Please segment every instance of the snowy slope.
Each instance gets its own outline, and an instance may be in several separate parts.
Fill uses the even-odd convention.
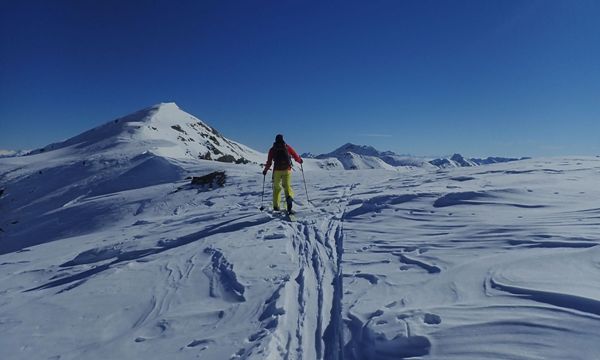
[[[0,357],[6,359],[58,358],[67,359],[143,358],[206,359],[407,359],[593,359],[600,351],[596,336],[600,330],[599,234],[598,211],[600,158],[558,158],[436,171],[306,171],[313,207],[305,201],[300,175],[294,174],[300,220],[296,224],[259,211],[262,177],[253,166],[208,162],[181,164],[183,171],[197,174],[221,168],[229,173],[227,186],[213,190],[188,188],[182,180],[132,187],[130,183],[88,195],[65,197],[65,189],[52,187],[43,189],[54,202],[42,202],[44,210],[33,229],[24,212],[15,213],[4,210],[33,186],[42,186],[43,177],[20,189],[14,181],[22,170],[7,171],[7,159],[1,160],[3,184],[9,184],[0,198],[3,253],[0,257]],[[5,245],[23,240],[24,230],[35,244],[27,247]]]
[[[5,158],[0,161],[0,182],[12,196],[9,202],[3,203],[3,211],[12,217],[13,241],[0,243],[0,253],[38,244],[69,234],[77,234],[95,229],[109,219],[118,219],[130,209],[109,202],[92,209],[80,210],[75,205],[82,200],[166,183],[171,184],[186,177],[205,174],[188,171],[189,164],[213,162],[197,158],[199,153],[205,159],[209,153],[214,160],[225,155],[234,160],[252,161],[248,166],[258,173],[260,168],[256,162],[266,159],[266,154],[261,154],[243,145],[223,137],[211,127],[181,110],[173,103],[162,103],[112,121],[62,142],[56,143],[34,151],[26,156]],[[86,221],[82,221],[81,215],[86,215]],[[36,236],[43,231],[44,237]],[[0,228],[7,227],[5,222]]]
[[[307,189],[312,202],[308,203],[300,172],[292,173],[299,221],[292,223],[281,216],[259,211],[260,204],[268,205],[271,194],[269,177],[262,204],[263,177],[257,164],[231,164],[192,158],[198,147],[179,141],[172,126],[178,125],[190,135],[194,126],[172,119],[181,111],[171,104],[151,108],[30,155],[0,159],[0,359],[352,359],[594,359],[600,351],[596,335],[600,332],[599,231],[600,157],[536,159],[478,167],[440,169],[415,167],[355,171],[335,170],[336,160],[308,160],[304,165]],[[192,187],[186,177],[217,170],[229,175],[223,188]]]

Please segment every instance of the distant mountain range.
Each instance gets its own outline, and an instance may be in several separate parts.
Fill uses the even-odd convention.
[[[515,161],[521,160],[528,159],[527,157],[517,158],[493,157],[488,157],[484,159],[478,158],[465,158],[459,154],[455,154],[448,158],[439,158],[429,161],[431,164],[440,168],[455,167],[465,167],[476,166]]]
[[[409,155],[400,155],[390,151],[380,151],[371,146],[347,143],[329,153],[318,155],[313,155],[309,153],[303,154],[303,157],[319,159],[323,160],[328,159],[337,159],[345,169],[388,169],[400,167],[434,167],[441,168],[478,166],[482,165],[521,160],[526,158],[489,157],[484,159],[476,158],[466,158],[459,154],[455,154],[448,158],[443,158],[429,159],[425,157],[421,157]]]
[[[422,167],[426,165],[426,159],[408,155],[400,155],[390,151],[380,151],[371,146],[365,145],[359,145],[347,143],[329,153],[315,156],[308,154],[303,154],[303,156],[322,160],[334,158],[341,162],[344,169],[391,169],[405,166]]]

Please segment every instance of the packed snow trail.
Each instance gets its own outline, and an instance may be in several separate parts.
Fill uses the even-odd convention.
[[[343,250],[343,225],[341,220],[347,203],[354,186],[350,185],[337,189],[338,195],[333,199],[325,199],[317,204],[317,208],[309,206],[298,212],[298,222],[282,222],[283,227],[291,237],[291,252],[297,269],[286,282],[267,302],[265,312],[261,315],[260,319],[276,319],[275,329],[268,342],[266,357],[270,359],[343,359],[343,336],[341,306],[341,262]],[[261,353],[257,358],[263,358]]]

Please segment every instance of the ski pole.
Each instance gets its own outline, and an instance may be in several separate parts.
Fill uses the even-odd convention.
[[[303,168],[303,164],[301,162],[300,166],[301,164],[301,170],[303,178],[304,185],[306,193],[308,203],[310,203],[309,194],[308,196],[307,186],[304,174]]]
[[[265,183],[266,175],[267,174],[263,175],[263,184],[262,188],[261,203],[260,210],[263,211],[264,209],[264,199]]]

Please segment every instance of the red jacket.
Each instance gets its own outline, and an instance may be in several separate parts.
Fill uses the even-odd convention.
[[[289,153],[294,159],[298,163],[302,164],[303,160],[301,158],[296,152],[290,145],[286,144],[287,149]],[[273,157],[274,149],[272,148],[269,150],[267,162],[265,165],[265,169],[263,170],[267,171],[269,170],[273,162]],[[291,171],[291,166],[287,169]]]

